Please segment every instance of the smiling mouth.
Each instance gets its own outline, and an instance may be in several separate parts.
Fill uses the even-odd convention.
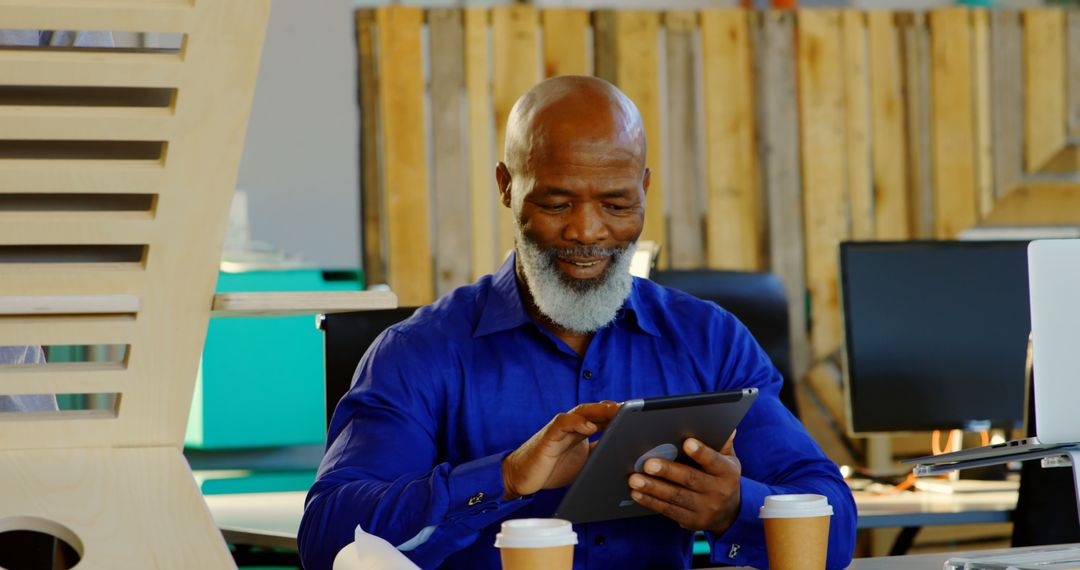
[[[566,262],[579,267],[590,267],[594,266],[603,262],[605,258],[598,259],[586,261],[582,261],[571,259],[566,258],[562,258],[562,261]]]

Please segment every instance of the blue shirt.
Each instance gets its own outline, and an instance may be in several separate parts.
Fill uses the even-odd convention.
[[[836,467],[777,398],[782,378],[742,324],[722,308],[645,280],[635,279],[631,294],[613,322],[596,332],[583,358],[530,318],[521,302],[512,258],[495,274],[458,289],[384,332],[362,358],[351,389],[338,405],[330,425],[327,451],[307,500],[298,539],[302,560],[307,570],[329,569],[337,552],[352,540],[356,525],[387,540],[423,568],[499,568],[499,555],[493,544],[502,519],[551,516],[567,489],[548,490],[504,503],[500,461],[558,414],[582,403],[751,387],[758,387],[760,395],[738,427],[733,447],[742,464],[741,507],[736,523],[719,536],[708,535],[714,562],[767,568],[762,524],[757,515],[766,495],[786,493],[825,494],[834,510],[830,531],[828,568],[846,568],[854,550],[856,511],[851,493]],[[579,543],[574,552],[574,569],[640,568],[684,568],[690,565],[693,535],[662,515],[577,525]]]

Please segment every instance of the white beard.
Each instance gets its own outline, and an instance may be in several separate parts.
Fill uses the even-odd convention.
[[[574,254],[558,249],[544,249],[524,235],[522,228],[518,225],[515,229],[517,256],[534,302],[541,313],[557,326],[572,332],[582,334],[592,333],[612,322],[631,292],[633,278],[629,271],[630,263],[637,245],[636,241],[624,249],[587,247],[575,248]],[[567,276],[555,266],[555,258],[560,253],[582,257],[609,256],[613,257],[607,268],[596,278],[585,280],[574,279]]]

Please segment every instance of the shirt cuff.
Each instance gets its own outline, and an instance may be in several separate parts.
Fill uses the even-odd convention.
[[[759,566],[767,560],[763,524],[759,517],[759,509],[763,506],[765,497],[774,493],[767,485],[742,477],[740,481],[741,503],[737,519],[726,531],[719,535],[707,533],[711,547],[711,561],[739,566]]]
[[[505,490],[503,482],[502,465],[503,460],[510,452],[503,452],[460,464],[450,470],[448,479],[449,501],[448,519],[456,524],[461,524],[474,529],[480,529],[503,518],[532,501],[532,497],[524,497],[508,501],[503,500]]]

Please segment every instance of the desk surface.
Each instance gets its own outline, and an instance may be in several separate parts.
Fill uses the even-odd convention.
[[[1001,492],[954,494],[941,494],[921,492],[905,492],[892,495],[873,495],[863,492],[854,492],[859,512],[858,525],[860,529],[891,527],[989,523],[1008,521],[1017,499],[1017,492]],[[296,536],[303,509],[305,492],[206,495],[205,499],[214,519],[228,541],[241,544],[278,548],[296,549]]]

